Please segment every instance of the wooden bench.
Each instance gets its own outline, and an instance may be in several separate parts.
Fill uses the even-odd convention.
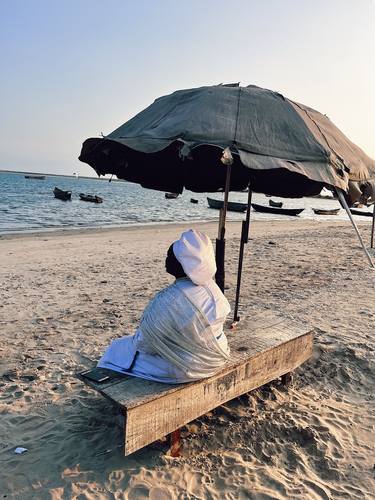
[[[124,418],[124,454],[128,455],[145,446],[172,433],[189,422],[228,401],[274,380],[293,371],[311,356],[313,347],[313,331],[276,315],[268,314],[240,322],[238,329],[227,333],[231,354],[230,362],[219,372],[210,378],[186,384],[173,385],[154,382],[128,376],[117,376],[109,381],[98,384],[80,376],[81,380],[117,405]]]

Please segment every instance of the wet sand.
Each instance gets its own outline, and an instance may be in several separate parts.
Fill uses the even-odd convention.
[[[349,223],[296,221],[254,222],[246,250],[240,315],[247,316],[261,310],[271,309],[316,330],[315,351],[312,359],[298,370],[294,386],[287,389],[275,383],[224,405],[186,426],[182,458],[172,459],[165,455],[166,447],[151,445],[126,458],[121,455],[122,431],[114,425],[114,412],[106,401],[74,378],[74,374],[93,365],[112,338],[134,332],[146,303],[157,291],[172,281],[164,271],[164,257],[169,244],[188,226],[172,225],[76,232],[44,233],[0,238],[0,324],[1,330],[0,359],[0,492],[8,498],[33,499],[92,499],[245,498],[266,499],[374,498],[375,386],[375,272],[370,269]],[[227,232],[227,296],[233,305],[240,230],[240,223],[230,223]],[[194,227],[216,236],[217,224],[196,223]],[[371,222],[360,225],[364,237],[368,242]],[[29,450],[20,456],[14,453],[15,446],[23,446]]]

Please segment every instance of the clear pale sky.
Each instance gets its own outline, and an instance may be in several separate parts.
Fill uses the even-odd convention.
[[[239,82],[243,85],[254,84],[281,92],[290,98],[309,105],[326,114],[354,142],[375,159],[375,0],[190,0],[186,2],[167,0],[0,0],[0,91],[1,99],[0,122],[0,169],[5,169],[89,175],[95,172],[77,160],[83,139],[109,133],[160,96],[178,89],[221,83]]]

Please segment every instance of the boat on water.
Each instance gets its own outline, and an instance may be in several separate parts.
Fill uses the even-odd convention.
[[[354,215],[370,217],[373,217],[373,213],[371,211],[365,210],[359,210],[350,208],[350,212]]]
[[[168,199],[175,199],[180,195],[177,193],[165,193],[165,198]]]
[[[336,215],[339,213],[340,209],[341,208],[331,209],[317,209],[313,208],[314,213],[318,215]]]
[[[79,196],[81,201],[96,203],[98,204],[103,202],[103,199],[100,197],[95,195],[80,193]]]
[[[67,201],[71,200],[71,195],[72,195],[71,191],[66,191],[62,190],[57,187],[55,187],[53,191],[55,198],[65,201]]]
[[[198,204],[198,200],[196,199],[192,198],[191,197],[190,202],[194,204]]]
[[[46,176],[42,175],[24,175],[24,178],[27,179],[41,180],[45,180]]]
[[[337,199],[334,197],[332,192],[326,188],[323,188],[320,194],[313,196],[313,198],[317,198],[334,200]]]
[[[273,207],[260,205],[252,203],[251,205],[254,210],[258,212],[269,213],[281,215],[296,216],[300,214],[304,209],[305,208],[297,209],[289,209]]]
[[[283,204],[282,202],[276,202],[271,199],[269,201],[269,206],[279,208],[281,208]]]
[[[228,202],[228,205],[227,210],[229,211],[242,212],[246,211],[247,207],[247,203],[233,202]],[[210,208],[216,209],[220,209],[224,207],[224,201],[220,200],[218,200],[207,197],[208,204]]]

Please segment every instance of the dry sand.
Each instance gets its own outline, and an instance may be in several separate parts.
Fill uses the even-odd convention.
[[[245,498],[266,499],[374,498],[374,426],[375,272],[370,270],[349,224],[322,222],[285,221],[253,223],[250,243],[246,250],[241,315],[250,315],[260,309],[271,309],[317,329],[314,357],[299,369],[295,385],[288,389],[274,384],[231,402],[187,425],[182,458],[172,459],[153,444],[126,458],[121,455],[122,432],[114,424],[114,414],[107,402],[74,378],[74,373],[92,365],[113,337],[134,332],[144,307],[155,292],[171,282],[163,270],[166,249],[182,230],[183,225],[155,226],[119,230],[54,233],[0,238],[1,271],[0,308],[1,343],[0,384],[0,461],[0,489],[2,498],[37,499],[90,499]],[[231,286],[227,295],[233,304],[240,225],[232,222],[228,227],[227,274]],[[215,238],[216,224],[194,224]],[[16,446],[24,446],[29,450],[23,455],[13,454]],[[370,224],[363,223],[362,230],[368,240]]]

